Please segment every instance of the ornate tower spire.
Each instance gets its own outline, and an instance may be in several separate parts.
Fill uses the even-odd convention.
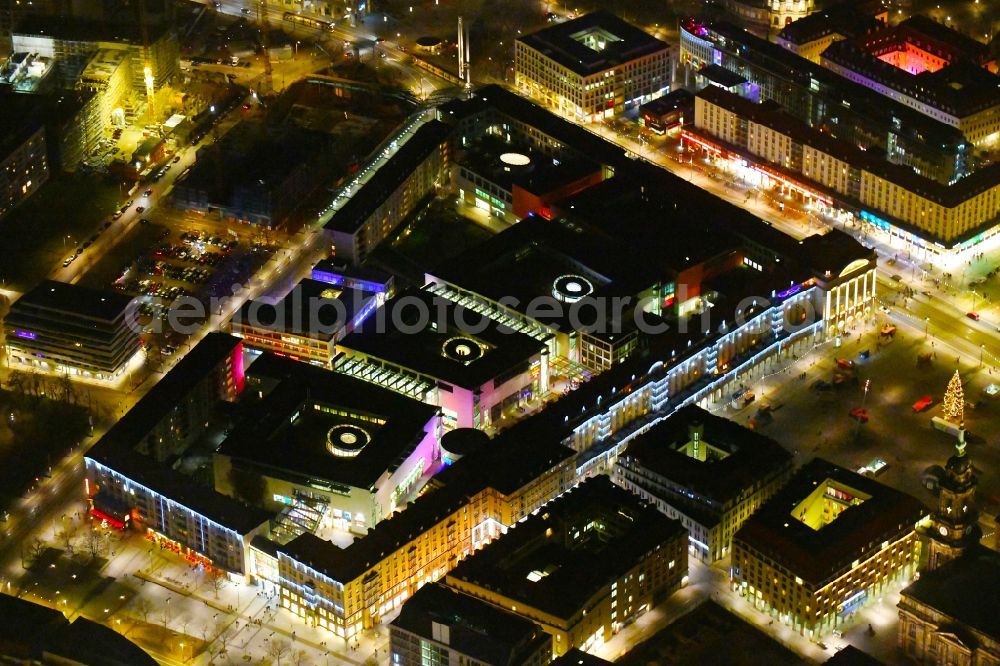
[[[960,556],[979,541],[981,535],[974,503],[977,483],[970,458],[966,454],[966,444],[963,436],[956,442],[954,455],[947,461],[939,487],[938,507],[932,516],[932,527],[927,535],[929,543],[927,567],[933,569]]]

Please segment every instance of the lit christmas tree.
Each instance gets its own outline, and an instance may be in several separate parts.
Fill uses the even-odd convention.
[[[944,418],[961,426],[964,426],[964,393],[960,376],[958,371],[956,370],[947,387],[943,400],[943,406]]]

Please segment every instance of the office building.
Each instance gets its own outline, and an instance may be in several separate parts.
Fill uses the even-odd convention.
[[[888,11],[875,2],[854,0],[834,4],[793,22],[781,29],[777,37],[777,43],[784,48],[815,63],[819,63],[822,52],[835,41],[856,37],[868,31],[883,27],[888,21]]]
[[[352,288],[337,287],[327,282],[305,279],[294,286],[288,294],[272,305],[264,301],[247,301],[234,315],[229,324],[232,334],[242,338],[248,347],[290,357],[294,359],[328,367],[333,358],[336,343],[360,325],[380,303],[379,294]]]
[[[355,190],[341,195],[347,201],[335,200],[332,209],[323,213],[330,216],[325,225],[325,230],[338,258],[358,264],[409,215],[427,202],[427,198],[435,193],[437,185],[443,184],[442,173],[449,165],[449,128],[440,122],[431,121],[416,130],[387,162],[378,167],[374,174]]]
[[[709,564],[729,554],[732,537],[747,518],[780,489],[792,472],[792,456],[776,442],[729,420],[712,414],[696,406],[687,406],[680,409],[631,441],[616,463],[612,477],[616,483],[638,495],[668,516],[679,520],[688,531],[691,556]]]
[[[835,138],[844,140],[892,163],[910,167],[927,177],[946,184],[969,174],[976,166],[972,159],[972,144],[958,128],[926,115],[895,99],[847,78],[819,64],[728,23],[687,19],[682,21],[680,33],[681,59],[687,79],[691,81],[693,73],[714,64],[739,75],[747,80],[745,96],[753,101],[774,101],[789,114]]]
[[[606,476],[601,475],[587,480],[550,503],[450,571],[445,578],[446,585],[536,623],[553,636],[553,653],[558,656],[575,647],[585,651],[600,646],[626,625],[669,597],[687,577],[687,533],[678,521],[667,518],[630,493],[614,485]]]
[[[120,377],[140,352],[139,337],[134,321],[135,315],[132,299],[117,293],[46,280],[23,295],[12,305],[4,321],[4,329],[8,354],[11,362],[47,371],[67,374],[74,377],[102,380],[114,380]]]
[[[312,529],[336,529],[360,534],[402,508],[440,464],[440,419],[435,408],[366,382],[266,353],[249,366],[244,405],[247,412],[217,449],[214,458],[215,489],[275,513],[297,504],[307,505],[316,522]]]
[[[798,470],[786,486],[747,519],[733,538],[731,580],[733,590],[753,606],[809,638],[818,639],[849,622],[853,613],[881,596],[891,583],[909,580],[918,570],[921,546],[917,528],[927,515],[921,501],[869,478],[816,458]]]
[[[297,224],[296,211],[311,194],[334,178],[337,170],[333,154],[335,140],[329,134],[298,128],[294,126],[244,120],[225,133],[217,142],[199,148],[194,165],[177,179],[172,194],[174,206],[216,215],[220,218],[265,227],[279,228]]]
[[[282,607],[339,637],[350,638],[381,623],[383,616],[400,607],[424,585],[439,579],[463,559],[572,485],[572,450],[547,440],[512,438],[455,463],[433,480],[431,489],[415,498],[403,511],[375,525],[368,533],[344,547],[306,532],[286,544],[251,548],[258,563],[257,573],[270,572],[280,589]]]
[[[405,603],[401,612],[389,627],[391,663],[401,666],[457,666],[467,664],[490,666],[543,666],[550,663],[552,654],[552,638],[535,624],[516,615],[436,583],[430,583],[420,589]]]
[[[65,90],[47,94],[0,92],[0,105],[5,109],[5,121],[13,126],[17,119],[27,119],[31,127],[43,126],[48,171],[75,171],[83,159],[93,151],[102,136],[103,128],[99,120],[98,99],[94,94],[86,91]],[[36,181],[45,182],[46,173],[29,165],[25,165],[28,177],[33,181],[27,192],[29,194],[37,189]]]
[[[649,35],[607,11],[599,10],[516,39],[514,61],[515,85],[519,91],[560,115],[582,122],[598,122],[669,92],[671,77],[669,45]]]
[[[425,290],[413,290],[399,295],[380,308],[357,330],[338,341],[334,369],[380,385],[441,408],[445,427],[487,427],[498,422],[504,414],[540,397],[548,390],[548,355],[543,344],[525,333],[502,329],[500,325],[477,312]]]

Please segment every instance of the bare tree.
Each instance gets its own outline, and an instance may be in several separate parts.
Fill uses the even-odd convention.
[[[142,618],[144,623],[148,623],[148,618],[149,614],[152,610],[152,605],[146,598],[139,598],[135,606],[135,610]]]
[[[286,640],[282,639],[269,642],[267,649],[267,654],[272,657],[277,661],[278,666],[280,666],[282,658],[288,654],[291,649],[290,643]]]
[[[221,645],[221,652],[225,653],[235,634],[229,620],[219,620],[216,625],[217,632],[216,635],[215,642]]]
[[[294,666],[307,666],[310,662],[308,653],[304,650],[300,650],[292,656],[292,661]]]

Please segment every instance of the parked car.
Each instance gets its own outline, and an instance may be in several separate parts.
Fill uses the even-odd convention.
[[[980,319],[980,315],[977,311],[971,311],[966,313],[966,316],[970,319],[977,321],[981,320]]]
[[[867,423],[869,420],[869,415],[866,409],[862,407],[858,407],[853,409],[849,413],[850,417],[861,423]]]
[[[934,403],[934,398],[930,395],[924,395],[917,401],[912,405],[913,411],[917,413],[924,411]]]

